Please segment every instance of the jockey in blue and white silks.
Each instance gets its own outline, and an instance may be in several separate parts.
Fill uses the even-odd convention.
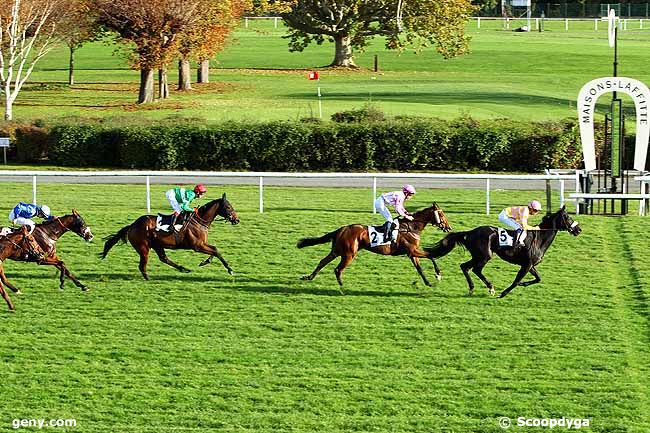
[[[11,223],[17,225],[24,225],[28,226],[30,230],[29,233],[32,233],[35,227],[35,224],[32,218],[37,217],[45,219],[52,219],[51,210],[47,205],[38,206],[40,205],[19,202],[10,212],[8,217]]]

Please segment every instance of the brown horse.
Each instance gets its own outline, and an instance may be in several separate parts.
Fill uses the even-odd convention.
[[[342,286],[341,274],[356,256],[359,250],[368,250],[378,254],[395,256],[400,255],[407,255],[411,260],[414,266],[427,286],[432,286],[424,274],[419,262],[419,258],[430,258],[435,268],[437,278],[440,279],[440,270],[429,254],[419,249],[420,235],[428,224],[435,225],[444,232],[448,232],[452,229],[443,211],[437,204],[433,202],[432,206],[415,213],[412,222],[404,218],[399,218],[399,231],[396,241],[389,244],[372,247],[369,234],[368,226],[357,224],[344,226],[334,231],[317,238],[303,238],[298,241],[297,247],[302,248],[325,243],[331,240],[332,244],[330,253],[322,259],[314,271],[310,275],[302,276],[303,280],[313,280],[320,270],[337,257],[341,256],[341,260],[335,271],[335,275],[340,286]]]
[[[190,272],[190,270],[173,262],[167,257],[165,249],[189,249],[209,255],[199,266],[208,265],[215,256],[220,260],[231,276],[233,271],[216,247],[208,244],[208,229],[217,216],[223,217],[227,221],[234,225],[240,222],[236,212],[226,198],[225,192],[221,198],[214,200],[200,207],[191,214],[180,231],[171,233],[156,230],[156,215],[143,215],[131,224],[124,227],[116,233],[107,237],[103,252],[99,256],[104,259],[111,248],[121,240],[125,242],[127,238],[140,257],[139,268],[145,280],[149,279],[146,268],[150,249],[154,250],[162,262],[167,264],[182,272]]]
[[[45,252],[45,257],[40,260],[26,259],[20,253],[7,257],[13,260],[22,261],[34,261],[41,265],[55,266],[60,272],[60,289],[63,290],[66,276],[78,287],[85,291],[88,287],[81,283],[67,268],[64,262],[56,255],[56,242],[62,235],[69,231],[73,232],[88,242],[93,239],[93,235],[90,229],[86,224],[84,220],[74,208],[72,214],[54,218],[36,225],[32,235],[40,247]]]
[[[19,230],[4,236],[0,236],[0,294],[6,302],[10,311],[14,311],[15,307],[4,288],[3,284],[10,288],[13,292],[21,293],[7,278],[5,274],[2,261],[11,256],[16,255],[20,255],[29,260],[39,260],[43,258],[44,254],[36,241],[32,236],[28,234],[28,228],[24,226]]]

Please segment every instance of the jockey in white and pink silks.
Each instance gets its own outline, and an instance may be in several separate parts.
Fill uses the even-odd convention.
[[[387,206],[393,206],[399,217],[403,217],[409,220],[414,219],[411,215],[404,207],[405,201],[412,197],[416,192],[415,188],[411,185],[407,184],[400,190],[384,193],[377,198],[374,203],[375,209],[383,216],[386,221],[384,225],[384,239],[386,240],[390,239],[393,222],[393,218]]]

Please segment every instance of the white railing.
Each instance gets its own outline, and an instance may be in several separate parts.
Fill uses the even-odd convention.
[[[560,189],[560,206],[564,205],[565,180],[576,180],[576,193],[579,186],[578,173],[574,174],[511,175],[507,174],[451,174],[429,173],[300,173],[278,172],[218,172],[196,171],[98,171],[94,172],[86,171],[28,171],[0,170],[0,177],[32,177],[32,186],[33,202],[37,204],[37,177],[142,177],[146,186],[146,202],[147,212],[151,212],[151,197],[150,186],[152,177],[224,178],[228,177],[251,178],[257,178],[259,187],[259,212],[264,213],[264,178],[279,178],[330,179],[334,178],[349,179],[367,179],[372,182],[373,200],[377,195],[377,179],[416,179],[439,180],[484,180],[486,196],[486,214],[490,214],[490,180],[506,180],[519,181],[523,180],[550,181],[558,181]],[[374,214],[374,205],[371,203]]]

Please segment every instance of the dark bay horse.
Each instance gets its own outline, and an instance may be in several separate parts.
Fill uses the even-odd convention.
[[[104,259],[112,247],[120,241],[125,242],[127,238],[140,257],[139,268],[145,280],[149,279],[146,268],[150,249],[154,250],[162,262],[167,264],[182,272],[190,272],[190,270],[173,262],[167,257],[165,249],[189,249],[209,255],[199,266],[208,265],[215,256],[220,260],[231,276],[233,271],[216,247],[208,244],[208,229],[217,216],[221,216],[225,220],[234,225],[240,222],[236,212],[226,198],[225,192],[221,198],[214,200],[198,208],[189,218],[180,232],[169,233],[161,231],[156,231],[156,215],[144,215],[135,220],[132,224],[125,226],[116,233],[107,237],[103,252],[99,256]]]
[[[437,204],[433,202],[432,206],[414,213],[412,222],[404,218],[399,218],[399,231],[396,241],[390,244],[371,247],[368,226],[359,224],[347,225],[317,238],[303,238],[298,241],[297,247],[302,248],[332,241],[331,250],[327,256],[323,258],[312,273],[301,278],[307,280],[313,280],[320,270],[337,257],[341,256],[341,261],[335,269],[335,273],[338,283],[342,286],[341,274],[356,256],[359,250],[366,250],[383,255],[407,255],[411,260],[414,266],[427,286],[432,286],[424,274],[419,262],[419,258],[431,258],[429,254],[419,249],[420,235],[427,225],[431,224],[446,232],[451,231],[451,227],[443,211]],[[436,263],[432,259],[436,272],[436,276],[440,279],[440,273]]]
[[[19,255],[29,260],[38,261],[44,257],[44,253],[34,238],[28,234],[28,228],[24,226],[20,229],[5,236],[0,236],[0,294],[6,302],[10,311],[14,311],[15,307],[4,288],[3,284],[10,288],[13,292],[21,293],[7,278],[4,272],[3,261],[10,256]]]
[[[540,230],[528,230],[524,245],[500,246],[499,243],[497,227],[489,226],[482,226],[469,231],[453,233],[448,235],[432,247],[426,250],[435,258],[439,258],[453,250],[456,245],[461,244],[470,252],[472,259],[460,265],[468,283],[470,296],[474,291],[474,285],[468,270],[472,270],[487,286],[491,295],[495,294],[493,285],[482,273],[483,268],[495,253],[504,260],[520,266],[520,270],[512,284],[499,295],[500,298],[504,297],[514,288],[519,285],[524,286],[539,283],[541,279],[536,267],[542,260],[545,253],[555,239],[558,231],[567,231],[577,237],[582,230],[577,222],[570,217],[563,206],[558,212],[544,216],[539,226]],[[534,280],[521,282],[525,275],[530,272]],[[514,237],[516,233],[512,230],[508,230],[509,234]]]
[[[66,232],[71,231],[79,236],[83,239],[88,242],[93,239],[93,235],[90,229],[77,211],[73,209],[72,214],[54,218],[36,225],[32,235],[46,255],[41,260],[25,259],[21,254],[9,256],[10,259],[20,261],[33,261],[41,265],[55,266],[60,272],[60,289],[63,290],[66,276],[78,287],[85,291],[88,288],[78,280],[67,268],[65,264],[56,254],[56,242]]]

